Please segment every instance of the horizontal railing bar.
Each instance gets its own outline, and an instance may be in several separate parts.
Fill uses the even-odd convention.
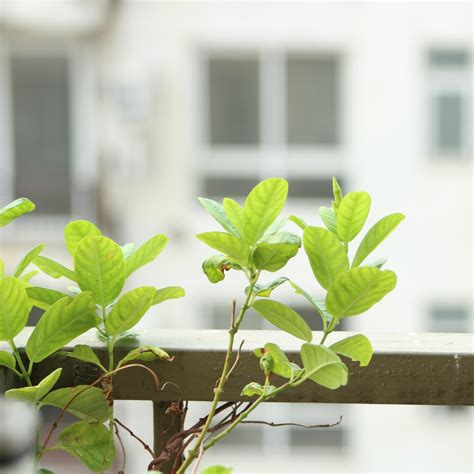
[[[374,357],[368,367],[361,367],[347,360],[350,371],[349,385],[333,392],[308,381],[296,389],[284,393],[274,401],[287,402],[449,405],[474,405],[474,335],[470,334],[397,334],[369,335],[374,348]],[[209,401],[213,396],[213,388],[220,373],[227,343],[227,332],[216,330],[149,330],[143,332],[137,340],[117,348],[116,360],[137,345],[152,345],[161,347],[176,357],[173,362],[156,361],[146,364],[157,372],[164,390],[157,391],[153,379],[143,370],[134,368],[117,375],[114,380],[114,395],[116,399],[164,401],[182,400]],[[223,396],[224,401],[239,400],[242,387],[250,381],[262,381],[262,374],[252,350],[269,342],[275,342],[286,352],[291,360],[298,362],[298,353],[301,342],[279,331],[239,331],[235,346],[245,339],[239,363],[229,380]],[[37,380],[57,367],[63,367],[63,375],[60,381],[61,386],[75,385],[92,381],[98,375],[94,367],[66,357],[52,357],[36,366],[32,379]],[[106,356],[105,346],[97,340],[92,331],[74,341],[70,348],[77,344],[90,344],[104,360]],[[16,338],[17,346],[24,346],[30,330],[26,330]],[[338,332],[331,335],[328,342],[332,343],[352,333]],[[314,340],[319,341],[322,334],[314,332]],[[0,343],[0,349],[6,348],[5,343]],[[11,377],[4,380],[15,380]]]

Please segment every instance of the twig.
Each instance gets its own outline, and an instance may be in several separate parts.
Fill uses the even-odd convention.
[[[308,425],[296,423],[286,422],[288,423],[279,423],[269,422],[258,420],[245,420],[240,422],[240,424],[261,424],[266,425],[272,427],[280,427],[291,426],[303,428],[307,429],[322,428],[327,428],[336,426],[340,424],[342,420],[343,416],[340,416],[338,420],[335,422],[327,424],[322,424]]]
[[[226,382],[227,382],[231,374],[237,365],[241,354],[242,348],[245,342],[245,340],[242,340],[239,346],[236,356],[236,358],[228,373],[226,377]]]
[[[117,427],[114,423],[115,433],[115,434],[121,447],[122,454],[123,458],[122,465],[121,469],[118,474],[125,474],[126,460],[126,453],[124,445]]]
[[[194,468],[193,469],[192,474],[196,474],[204,453],[204,444],[201,444],[199,451],[198,457],[197,457]]]
[[[236,300],[233,300],[232,303],[231,321],[231,327],[233,327],[235,326],[236,316]]]
[[[176,455],[174,463],[172,469],[171,474],[175,474],[177,470],[179,467],[180,461],[184,451],[192,442],[197,436],[197,434],[194,434],[183,444]]]
[[[131,436],[137,440],[152,457],[154,459],[155,455],[151,448],[140,438],[129,428],[116,418],[113,420],[120,426],[128,432]]]

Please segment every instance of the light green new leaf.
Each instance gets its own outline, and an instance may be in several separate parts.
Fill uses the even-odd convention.
[[[175,359],[166,352],[160,348],[155,346],[142,346],[132,350],[125,356],[119,361],[118,367],[125,365],[130,362],[138,360],[148,362],[158,359],[162,360],[171,361]]]
[[[65,277],[71,280],[76,281],[76,276],[73,271],[67,268],[61,264],[53,260],[43,256],[38,256],[33,260],[33,264],[37,266],[40,270],[49,276],[56,279],[61,277]]]
[[[290,281],[285,277],[280,277],[266,284],[255,284],[253,289],[253,293],[258,296],[263,297],[270,297],[271,293],[278,287],[287,281]],[[248,292],[248,288],[245,289],[246,293]]]
[[[226,197],[223,201],[223,208],[226,215],[231,222],[236,234],[233,232],[237,237],[242,238],[245,224],[244,211],[238,202],[231,198]]]
[[[304,344],[301,349],[301,356],[305,372],[304,376],[322,386],[333,390],[338,388],[347,384],[348,380],[348,369],[338,356],[328,348],[320,345]]]
[[[58,301],[48,308],[41,318],[31,334],[26,346],[26,352],[31,362],[40,362],[86,331],[94,327],[99,323],[99,319],[96,314],[95,304],[91,294],[88,292],[84,292],[73,298],[67,297]]]
[[[303,230],[305,229],[307,225],[305,221],[297,216],[295,215],[290,215],[288,218],[288,220],[294,223]]]
[[[228,217],[224,208],[221,204],[211,199],[200,197],[198,199],[201,204],[218,223],[227,231],[235,236],[240,237],[238,232],[232,223],[230,218]]]
[[[102,423],[109,419],[111,412],[111,408],[108,404],[104,396],[102,389],[85,385],[79,385],[77,386],[58,389],[51,392],[41,400],[41,406],[52,406],[63,409],[67,406],[67,411],[77,417],[88,422],[95,422]]]
[[[39,469],[37,474],[55,474],[54,472],[50,470],[45,468],[40,468],[42,469]]]
[[[263,317],[272,324],[286,332],[298,338],[308,342],[312,341],[312,332],[305,320],[291,308],[279,302],[270,300],[258,300],[253,303],[254,309]]]
[[[68,297],[65,293],[50,289],[38,287],[27,287],[26,291],[32,305],[39,308],[46,310],[53,304],[63,298]]]
[[[58,368],[51,373],[42,380],[38,385],[30,387],[23,387],[18,389],[14,389],[8,390],[5,394],[6,397],[24,401],[32,403],[36,403],[40,401],[44,396],[50,392],[58,380],[62,372],[62,368]]]
[[[273,272],[277,271],[284,267],[290,259],[296,255],[299,249],[299,245],[281,243],[271,244],[264,242],[257,246],[253,254],[253,260],[257,269]]]
[[[9,276],[0,280],[0,341],[10,341],[24,328],[28,320],[29,314],[32,307],[24,286],[18,279]]]
[[[24,271],[28,266],[39,254],[45,247],[45,245],[44,244],[40,244],[31,250],[20,262],[17,266],[14,275],[16,277],[20,277]]]
[[[361,334],[357,334],[338,341],[330,346],[331,350],[339,354],[347,357],[354,361],[358,361],[361,366],[366,366],[369,364],[373,354],[373,348],[368,338]]]
[[[202,474],[232,474],[232,469],[230,468],[224,467],[220,465],[214,465],[216,466],[211,466],[205,469],[200,473]]]
[[[244,227],[243,231],[246,242],[252,245],[260,239],[268,228],[275,220],[282,210],[285,204],[288,192],[288,184],[284,179],[278,178],[269,178],[259,183],[249,194],[246,200],[243,212],[244,218]]]
[[[337,177],[333,177],[332,182],[333,194],[334,198],[333,205],[334,210],[337,214],[338,208],[343,198],[343,195],[341,187],[338,182],[336,178]]]
[[[311,295],[295,283],[290,280],[290,284],[294,289],[296,294],[300,294],[306,298],[310,303],[317,311],[323,320],[327,322],[330,322],[332,318],[326,308],[324,300]]]
[[[346,272],[339,277],[329,291],[326,298],[326,306],[328,310],[334,317],[339,318],[356,315],[365,312],[382,299],[387,294],[395,288],[397,279],[394,272],[388,270],[382,271],[375,267],[357,267]]]
[[[126,277],[127,277],[139,268],[155,260],[155,258],[159,255],[166,245],[169,239],[163,234],[158,234],[150,239],[132,253],[126,261]]]
[[[395,213],[384,217],[373,226],[369,230],[362,240],[358,248],[352,263],[352,267],[358,267],[373,250],[388,237],[388,236],[406,217],[400,213]]]
[[[290,379],[294,376],[295,366],[291,363],[278,345],[273,343],[267,343],[264,347],[265,352],[269,354],[273,361],[273,367],[272,372],[277,375],[286,378]]]
[[[250,397],[255,396],[270,395],[277,387],[270,385],[266,387],[256,382],[249,382],[243,389],[240,396],[245,396]]]
[[[351,241],[356,237],[363,227],[369,214],[371,202],[369,194],[365,192],[351,192],[345,196],[338,207],[337,216],[337,235],[341,241],[347,243]]]
[[[32,212],[36,207],[33,202],[26,198],[19,198],[0,209],[0,228],[8,224],[15,219],[26,213]]]
[[[125,262],[122,250],[119,245],[109,238],[102,236],[90,236],[82,239],[76,249],[74,260],[74,271],[77,278],[77,282],[82,291],[89,291],[93,293],[96,304],[106,306],[115,300],[120,293],[124,285],[125,279]]]
[[[240,264],[247,265],[250,251],[249,246],[243,241],[234,235],[222,232],[208,232],[199,234],[196,237],[210,247],[216,249]]]
[[[3,278],[4,276],[4,272],[5,268],[3,267],[5,267],[4,260],[0,258],[0,278]]]
[[[94,472],[103,472],[111,466],[115,458],[115,448],[112,437],[108,429],[102,423],[89,423],[85,421],[80,421],[65,428],[59,435],[57,444],[53,449],[60,449],[68,452],[82,461],[88,469]]]
[[[58,355],[69,357],[93,364],[99,367],[102,371],[107,372],[107,371],[103,366],[100,361],[98,357],[89,345],[76,345],[72,352],[64,351],[59,352]]]
[[[20,276],[19,279],[24,285],[27,288],[31,287],[30,280],[35,276],[39,274],[39,270],[34,270]]]
[[[169,287],[165,287],[160,289],[156,289],[155,294],[152,305],[156,305],[168,300],[181,298],[185,296],[185,291],[183,288],[176,286],[171,286]]]
[[[146,313],[153,303],[155,296],[156,289],[152,287],[139,287],[124,294],[118,301],[107,316],[105,320],[105,325],[108,332],[113,336],[115,336],[134,327]]]
[[[322,220],[324,224],[328,230],[334,233],[337,233],[337,229],[336,231],[337,226],[336,215],[334,210],[335,209],[323,206],[319,208],[319,213]]]
[[[349,269],[349,261],[346,253],[335,234],[321,227],[313,227],[307,226],[304,231],[304,248],[308,256],[314,275],[323,288],[328,290],[339,275]]]
[[[12,370],[16,370],[16,360],[13,354],[10,353],[6,351],[0,351],[0,366],[2,366]]]
[[[301,245],[301,240],[299,236],[293,233],[289,232],[280,231],[270,235],[264,239],[262,239],[265,243],[270,244],[286,244],[297,245],[299,248]]]
[[[67,248],[71,255],[74,257],[76,249],[81,240],[86,237],[95,236],[101,236],[102,232],[98,228],[96,225],[89,221],[85,220],[76,220],[68,223],[65,228],[64,233]]]
[[[212,283],[217,283],[225,279],[225,271],[232,269],[232,262],[229,258],[224,255],[218,254],[219,255],[214,255],[208,258],[203,262],[202,267],[203,271],[206,275],[208,279]]]

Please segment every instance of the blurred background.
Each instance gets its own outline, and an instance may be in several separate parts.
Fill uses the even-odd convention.
[[[387,266],[399,274],[398,289],[363,317],[345,320],[343,329],[376,333],[439,332],[472,332],[472,49],[473,15],[471,2],[237,2],[98,0],[0,0],[0,204],[25,195],[37,203],[37,211],[2,229],[0,251],[10,270],[39,241],[48,244],[44,254],[71,265],[63,240],[63,225],[75,218],[91,219],[119,243],[142,243],[155,233],[166,233],[172,241],[155,263],[135,275],[133,284],[183,285],[188,297],[156,308],[143,321],[142,328],[223,328],[228,326],[231,301],[246,284],[237,274],[213,287],[201,272],[200,263],[210,253],[193,235],[218,227],[196,201],[197,196],[242,198],[258,180],[272,176],[285,177],[291,185],[286,213],[296,213],[314,225],[321,225],[317,209],[331,200],[331,176],[337,175],[345,191],[367,189],[374,199],[367,227],[387,213],[402,211],[408,218],[374,256],[390,256]],[[204,461],[230,464],[238,472],[473,472],[473,412],[471,408],[291,404],[263,407],[257,418],[292,422],[327,423],[344,414],[343,424],[329,430],[274,429],[251,424],[234,433]],[[120,417],[144,438],[152,439],[151,403],[118,401]],[[319,291],[302,251],[284,271],[313,294]],[[282,288],[274,295],[300,312],[317,330],[317,316],[289,288]],[[148,462],[145,451],[127,440],[129,473],[141,473]],[[65,454],[48,463],[56,472],[84,472]],[[35,283],[63,290],[68,283],[38,276]],[[268,327],[254,314],[244,327],[257,330]],[[207,408],[196,403],[191,418]]]

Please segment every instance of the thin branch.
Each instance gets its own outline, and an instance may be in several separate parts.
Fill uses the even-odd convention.
[[[286,422],[288,423],[279,423],[269,422],[258,420],[245,420],[240,422],[240,424],[261,424],[266,425],[272,427],[280,427],[291,426],[303,428],[307,429],[322,428],[328,428],[336,426],[340,424],[342,420],[343,416],[340,416],[338,420],[334,422],[327,424],[322,424],[308,425],[296,423]]]
[[[242,340],[239,346],[236,356],[236,358],[228,373],[226,378],[226,382],[227,382],[231,374],[237,365],[241,354],[242,348],[245,342],[245,340]]]
[[[124,429],[134,438],[140,443],[143,447],[154,459],[155,455],[151,448],[129,428],[116,418],[113,420],[120,426]]]
[[[123,458],[122,465],[121,469],[118,474],[125,474],[126,462],[126,453],[124,445],[117,427],[114,423],[115,434],[117,438],[121,448]]]
[[[231,327],[233,327],[235,326],[236,316],[236,300],[233,300],[232,303],[231,321]]]
[[[197,436],[197,434],[194,434],[183,444],[176,455],[174,463],[172,469],[171,474],[175,474],[179,467],[180,462],[183,454],[185,450],[192,442]]]
[[[195,462],[195,465],[192,471],[192,474],[197,474],[198,470],[198,468],[202,459],[204,452],[204,444],[201,444],[198,456]]]

